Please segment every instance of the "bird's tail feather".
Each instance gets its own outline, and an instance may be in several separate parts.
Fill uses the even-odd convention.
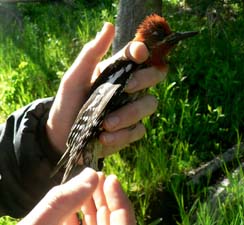
[[[68,149],[67,149],[60,159],[52,172],[50,176],[52,178],[63,168],[64,168],[67,163],[69,159],[69,153]]]

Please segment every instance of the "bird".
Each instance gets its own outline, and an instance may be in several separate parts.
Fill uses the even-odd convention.
[[[169,54],[170,50],[176,46],[178,42],[187,38],[194,36],[198,33],[197,31],[177,32],[173,32],[165,18],[156,14],[152,14],[147,16],[138,27],[133,40],[143,42],[149,51],[149,57],[144,63],[140,64],[122,57],[106,67],[93,84],[88,94],[87,100],[81,108],[72,126],[66,143],[67,148],[58,163],[52,175],[54,175],[63,168],[64,172],[61,183],[64,183],[71,178],[78,164],[81,165],[81,169],[87,167],[91,167],[97,170],[98,164],[98,151],[101,151],[99,145],[97,138],[102,131],[102,125],[104,117],[110,112],[136,99],[139,95],[138,93],[133,95],[125,93],[124,90],[133,73],[139,69],[153,66],[160,70],[162,70],[166,64],[166,56]]]

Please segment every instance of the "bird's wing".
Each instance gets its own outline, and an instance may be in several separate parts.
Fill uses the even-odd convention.
[[[99,131],[98,127],[100,126],[106,110],[106,107],[111,99],[117,92],[121,85],[119,84],[104,83],[99,86],[90,96],[81,109],[72,127],[69,135],[67,141],[67,149],[59,161],[53,173],[53,175],[57,173],[62,167],[65,167],[65,172],[62,183],[66,181],[69,177],[73,168],[78,162],[81,157],[86,154],[84,151],[87,144],[97,133],[93,131],[95,130]],[[89,166],[88,164],[84,166]]]

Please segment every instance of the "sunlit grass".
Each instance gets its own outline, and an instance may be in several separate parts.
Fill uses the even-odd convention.
[[[244,50],[243,45],[243,17],[238,17],[235,22],[231,21],[222,28],[219,23],[214,29],[205,18],[200,19],[194,15],[180,14],[171,14],[175,5],[172,5],[169,12],[165,12],[174,30],[198,30],[201,34],[191,40],[180,44],[169,59],[170,63],[170,71],[166,81],[150,89],[150,93],[156,96],[159,102],[158,111],[151,117],[143,121],[147,129],[147,133],[144,139],[119,153],[105,159],[104,170],[107,174],[113,173],[117,175],[121,181],[124,189],[130,196],[134,204],[139,225],[147,224],[151,212],[150,203],[157,197],[157,190],[164,189],[175,196],[178,206],[182,225],[243,224],[243,193],[242,177],[230,178],[231,184],[227,191],[230,197],[218,204],[213,211],[209,206],[208,200],[200,198],[200,193],[194,193],[194,202],[190,206],[186,200],[193,193],[183,193],[180,186],[184,180],[186,173],[192,169],[235,144],[241,142],[244,123],[243,86],[244,82],[243,69]],[[115,22],[116,12],[115,4],[111,6],[110,2],[87,7],[80,2],[75,9],[63,4],[43,5],[19,5],[19,11],[23,13],[22,28],[14,23],[9,27],[0,26],[0,122],[4,120],[13,111],[37,98],[55,95],[61,78],[84,44],[96,36],[105,21]],[[161,218],[152,218],[151,225],[162,224]],[[0,220],[0,224],[13,224],[8,218]],[[231,177],[228,171],[224,171],[225,176]]]

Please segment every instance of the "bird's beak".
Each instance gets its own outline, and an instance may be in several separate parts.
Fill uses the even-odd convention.
[[[196,31],[188,31],[186,32],[176,32],[172,33],[164,38],[159,44],[160,45],[166,43],[164,44],[174,45],[178,43],[180,41],[193,36],[197,35],[199,33]]]

